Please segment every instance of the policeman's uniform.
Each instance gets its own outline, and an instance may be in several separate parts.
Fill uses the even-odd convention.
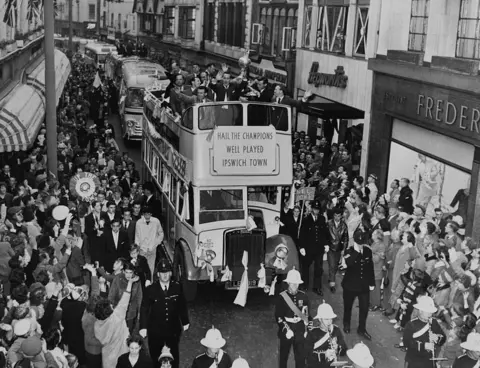
[[[465,354],[456,358],[453,364],[452,368],[474,368],[478,361],[471,358],[467,355]]]
[[[344,258],[347,268],[342,282],[344,306],[344,316],[343,320],[344,326],[344,330],[348,333],[350,329],[351,315],[354,301],[358,296],[359,302],[359,318],[358,333],[366,333],[366,320],[368,315],[370,287],[375,285],[374,270],[373,266],[372,251],[368,246],[364,246],[361,252],[356,244],[345,251]]]
[[[332,324],[332,328],[330,332],[325,331],[319,327],[316,327],[309,330],[306,342],[307,349],[306,356],[306,364],[307,368],[327,368],[331,367],[332,360],[329,360],[326,354],[327,350],[334,350],[336,357],[337,357],[346,355],[347,347],[344,337],[338,326]]]
[[[143,298],[140,317],[140,329],[146,329],[147,333],[150,353],[155,367],[159,368],[158,359],[164,346],[169,347],[174,358],[172,365],[173,368],[179,368],[179,343],[181,334],[184,326],[189,324],[189,320],[187,306],[181,286],[178,282],[171,279],[167,290],[163,290],[159,282],[153,284],[146,288]],[[171,271],[171,267],[166,260],[160,260],[158,267],[158,272],[167,272]]]
[[[287,362],[291,347],[293,346],[294,355],[296,368],[305,368],[305,340],[306,326],[303,320],[293,312],[281,295],[279,295],[276,303],[275,316],[279,328],[278,335],[280,340],[279,355],[279,368],[287,368]],[[301,312],[307,316],[309,315],[309,307],[310,305],[308,295],[304,292],[300,290],[295,294],[290,294],[287,289],[285,292],[288,296]],[[286,336],[286,334],[290,329],[293,333],[293,337],[289,340]]]
[[[416,318],[406,324],[403,334],[403,342],[407,350],[405,358],[406,368],[423,368],[434,367],[434,362],[431,360],[432,356],[432,352],[425,349],[425,344],[430,342],[430,337],[431,333],[437,335],[438,339],[435,345],[436,349],[442,346],[446,341],[446,337],[443,331],[437,321],[434,318],[429,329],[425,328],[428,323]]]
[[[320,292],[322,288],[323,262],[325,247],[329,242],[329,234],[325,217],[321,212],[316,217],[312,214],[309,214],[303,221],[300,231],[300,247],[306,250],[306,256],[301,257],[302,267],[302,278],[305,283],[305,288],[308,289],[309,283],[309,268],[313,261],[314,265],[314,275],[313,288]],[[321,206],[319,201],[314,201],[311,207],[320,209]]]

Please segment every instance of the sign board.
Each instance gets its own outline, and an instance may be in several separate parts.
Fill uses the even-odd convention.
[[[214,130],[213,147],[213,171],[218,175],[230,175],[234,176],[245,175],[275,175],[277,166],[276,141],[276,131],[273,126],[263,127],[223,126],[225,127],[218,127]]]
[[[112,40],[115,41],[115,28],[111,27],[108,27],[107,32],[107,38],[108,40]]]
[[[302,201],[313,201],[315,197],[315,187],[305,187],[297,190],[295,194],[295,202]]]
[[[345,74],[344,66],[339,66],[334,70],[334,74],[320,73],[319,70],[319,62],[313,62],[308,78],[308,84],[312,84],[316,87],[323,86],[335,87],[343,89],[347,87],[348,78]]]

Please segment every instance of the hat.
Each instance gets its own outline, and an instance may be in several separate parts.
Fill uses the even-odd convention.
[[[26,334],[30,331],[31,325],[31,320],[29,319],[21,319],[16,322],[14,326],[14,334],[17,336],[22,336]]]
[[[24,219],[25,222],[29,222],[34,220],[35,216],[34,211],[33,209],[29,207],[25,207],[23,211]]]
[[[35,336],[31,336],[22,342],[21,347],[21,352],[25,355],[30,357],[34,357],[39,354],[42,350],[42,342],[39,338]]]
[[[317,315],[313,318],[316,319],[333,319],[337,317],[332,308],[329,304],[325,303],[321,303],[323,304],[320,304],[317,310]]]
[[[22,211],[22,208],[19,206],[15,206],[10,208],[9,208],[7,212],[9,214],[7,215],[12,215],[12,216],[17,214]]]
[[[289,250],[287,246],[285,244],[281,243],[279,244],[275,247],[275,254],[278,250],[283,249],[288,255]]]
[[[413,306],[417,309],[428,313],[434,313],[438,310],[437,309],[434,304],[434,302],[432,298],[428,296],[421,296],[417,298],[417,303]]]
[[[369,348],[365,344],[361,343],[357,343],[352,349],[347,350],[347,355],[350,360],[360,368],[368,368],[372,366],[374,362],[374,359],[370,352]]]
[[[222,336],[219,330],[212,327],[211,329],[207,331],[205,338],[204,338],[199,342],[204,346],[208,348],[217,349],[218,349],[222,348],[226,343],[226,341]]]
[[[375,174],[371,174],[367,177],[370,177],[377,181],[378,179],[378,178]]]
[[[157,272],[163,273],[168,272],[172,272],[172,268],[170,264],[166,258],[162,258],[157,264]]]
[[[162,347],[161,355],[160,355],[158,360],[160,361],[160,360],[168,358],[169,359],[174,360],[174,358],[172,354],[171,353],[171,349],[164,345],[163,349]]]
[[[311,202],[311,208],[314,209],[321,209],[321,206],[320,201],[316,200],[315,200]]]
[[[460,344],[460,345],[463,349],[476,352],[480,352],[480,334],[475,332],[472,332],[468,334],[467,339],[466,341]]]
[[[300,272],[294,269],[293,269],[289,271],[285,280],[283,281],[285,282],[295,284],[302,284],[303,282],[301,278]]]
[[[232,364],[231,368],[250,368],[248,362],[244,359],[240,357],[236,359],[235,360]]]
[[[69,209],[67,206],[61,205],[59,205],[52,209],[52,216],[55,220],[60,221],[62,221],[66,219],[69,213]]]

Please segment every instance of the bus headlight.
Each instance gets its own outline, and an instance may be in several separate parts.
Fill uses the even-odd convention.
[[[205,255],[205,261],[208,263],[212,263],[212,262],[215,258],[216,257],[216,253],[212,250],[206,250]]]

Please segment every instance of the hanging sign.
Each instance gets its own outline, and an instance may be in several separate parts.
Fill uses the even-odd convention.
[[[214,130],[213,147],[213,170],[219,175],[272,175],[276,174],[276,129],[271,125],[267,127],[236,127],[232,126],[218,127]]]
[[[94,197],[96,190],[100,185],[100,181],[96,175],[87,172],[83,172],[73,176],[70,180],[70,192],[84,200],[90,200]]]

